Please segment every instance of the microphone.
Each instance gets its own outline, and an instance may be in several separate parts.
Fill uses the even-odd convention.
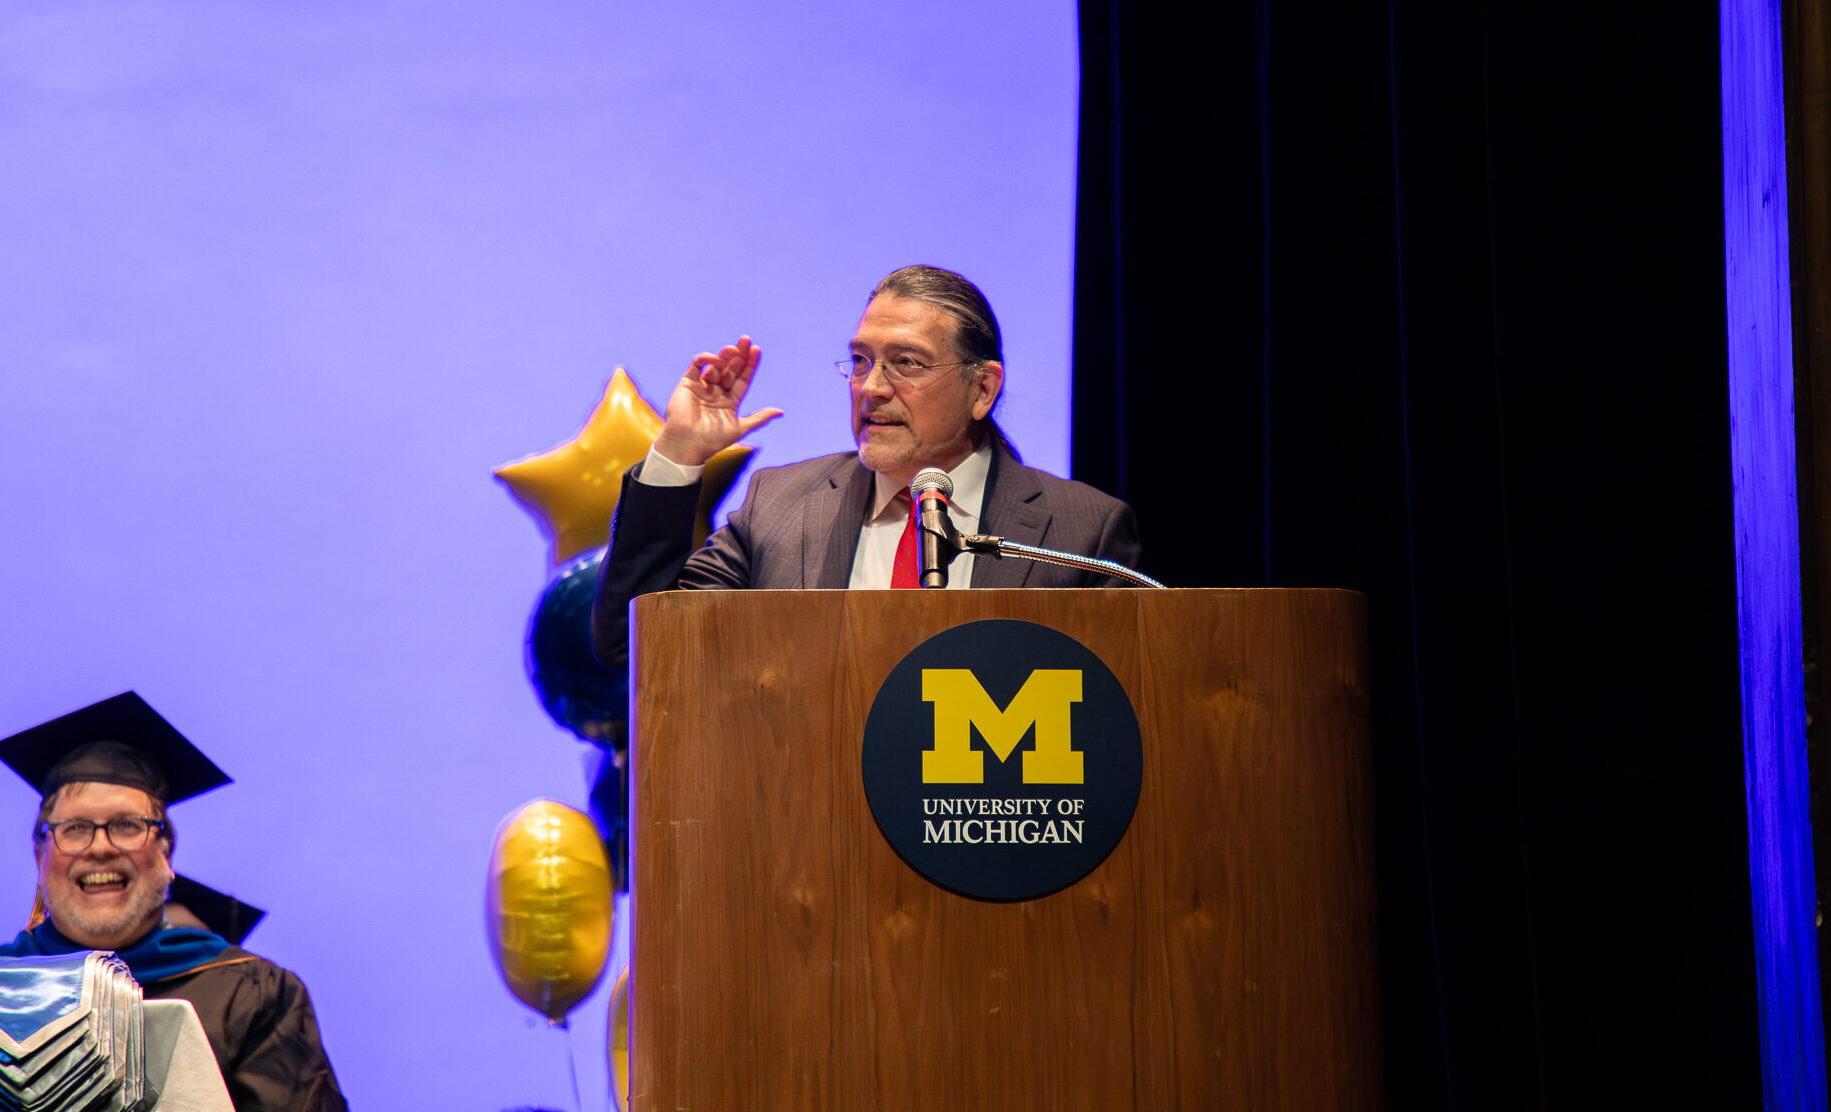
[[[919,523],[920,584],[924,588],[945,588],[948,580],[948,566],[960,550],[959,535],[947,512],[948,497],[953,491],[953,483],[945,471],[932,467],[920,470],[910,484],[910,492],[917,508]]]

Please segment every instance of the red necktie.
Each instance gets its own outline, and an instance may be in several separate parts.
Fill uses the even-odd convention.
[[[897,547],[891,582],[892,589],[920,589],[917,553],[918,525],[915,507],[907,491],[902,491],[895,497],[909,507],[909,514]]]

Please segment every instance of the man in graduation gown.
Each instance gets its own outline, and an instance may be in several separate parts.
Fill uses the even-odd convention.
[[[126,963],[148,998],[182,998],[193,1003],[237,1111],[345,1112],[347,1107],[320,1041],[317,1023],[305,986],[295,975],[207,930],[175,926],[165,918],[175,836],[167,806],[228,782],[228,778],[131,691],[0,742],[0,756],[44,794],[33,837],[42,918],[0,949],[0,956],[53,955],[93,949],[114,951]]]

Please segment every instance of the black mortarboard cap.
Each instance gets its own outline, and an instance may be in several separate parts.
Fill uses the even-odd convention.
[[[179,873],[172,881],[168,903],[182,907],[209,929],[234,945],[239,945],[267,913],[263,910],[238,900]]]
[[[0,759],[45,795],[71,782],[103,782],[138,788],[171,805],[228,783],[230,778],[134,692],[129,691],[0,740]]]

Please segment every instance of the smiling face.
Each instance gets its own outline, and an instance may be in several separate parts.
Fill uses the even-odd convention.
[[[880,366],[851,383],[852,418],[861,461],[869,469],[907,486],[917,471],[929,466],[951,470],[976,448],[983,436],[982,425],[1002,388],[1002,365],[989,361],[974,368],[949,367],[920,384],[892,385]],[[852,354],[893,363],[906,357],[930,366],[963,360],[955,345],[955,323],[947,314],[921,301],[882,294],[868,305],[850,345]]]
[[[114,847],[105,830],[98,829],[88,848],[70,853],[58,848],[48,832],[35,842],[41,898],[54,927],[74,944],[97,949],[119,949],[141,938],[160,923],[172,874],[165,846],[156,834],[137,850],[123,851]],[[106,783],[78,782],[63,788],[45,822],[52,824],[81,818],[100,825],[119,817],[155,818],[163,814],[151,796],[142,790]]]

